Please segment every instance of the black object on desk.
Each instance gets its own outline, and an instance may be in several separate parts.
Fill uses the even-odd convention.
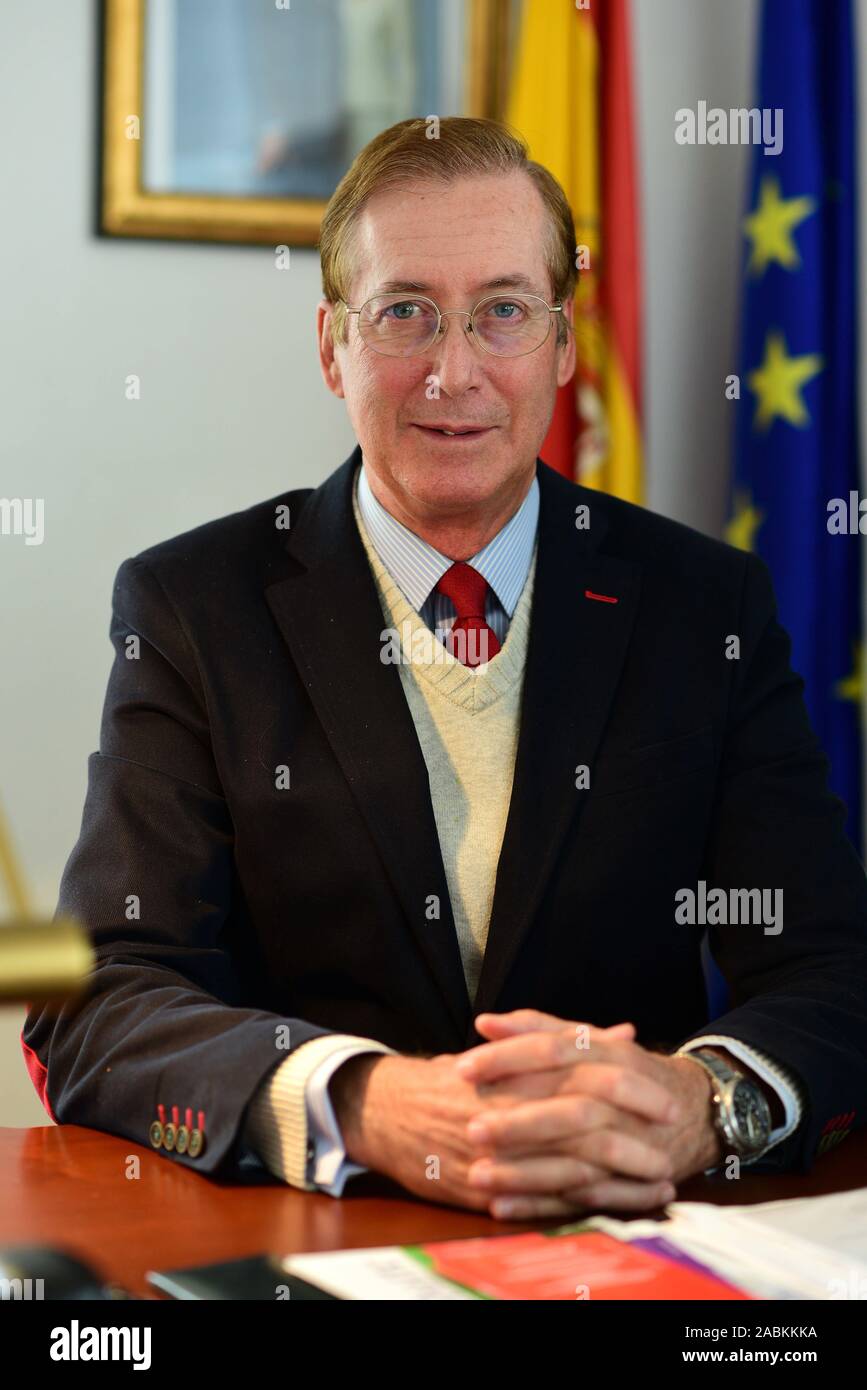
[[[226,1300],[230,1301],[253,1300],[275,1302],[338,1300],[332,1295],[283,1270],[278,1259],[267,1254],[189,1268],[160,1271],[148,1271],[146,1277],[149,1283],[177,1300]]]

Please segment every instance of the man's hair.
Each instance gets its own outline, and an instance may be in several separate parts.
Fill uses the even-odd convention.
[[[530,177],[540,194],[548,214],[549,228],[545,258],[556,303],[571,297],[577,280],[575,230],[572,212],[562,187],[545,167],[529,159],[526,142],[501,122],[483,118],[447,117],[439,120],[438,138],[427,138],[429,123],[419,118],[404,119],[381,132],[360,151],[329,201],[322,220],[319,244],[324,298],[335,306],[332,321],[333,342],[345,343],[347,314],[340,300],[349,301],[353,268],[352,239],[361,211],[374,193],[405,184],[411,180],[435,180],[446,184],[462,177],[523,171]],[[557,316],[557,341],[564,344],[568,328],[564,313]]]

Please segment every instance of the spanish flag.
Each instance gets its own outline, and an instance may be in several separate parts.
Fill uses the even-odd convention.
[[[635,502],[643,501],[643,454],[641,436],[640,272],[637,233],[637,187],[633,132],[628,0],[524,0],[506,121],[527,140],[531,158],[547,167],[563,186],[575,216],[579,281],[575,299],[576,377],[559,391],[554,415],[541,452],[546,463],[571,478]]]

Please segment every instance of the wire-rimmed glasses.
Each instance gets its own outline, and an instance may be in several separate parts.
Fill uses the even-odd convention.
[[[426,295],[377,294],[355,309],[343,302],[347,313],[358,315],[359,332],[365,344],[385,356],[406,357],[416,355],[430,348],[447,327],[442,321],[452,314],[462,314],[468,321],[464,328],[483,350],[496,356],[513,357],[524,355],[540,348],[549,336],[553,313],[562,312],[562,305],[549,305],[542,297],[532,294],[495,294],[484,297],[470,310],[442,310]]]

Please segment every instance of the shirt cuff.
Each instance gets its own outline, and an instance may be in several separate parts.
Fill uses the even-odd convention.
[[[372,1045],[366,1040],[345,1036],[342,1049],[320,1061],[313,1072],[307,1077],[306,1088],[308,1135],[313,1147],[312,1157],[312,1178],[317,1189],[340,1198],[347,1178],[368,1170],[364,1166],[347,1159],[342,1136],[328,1089],[328,1081],[341,1065],[354,1056],[375,1053],[397,1055],[394,1050],[382,1045]]]
[[[250,1103],[243,1136],[271,1172],[293,1186],[306,1190],[315,1190],[318,1184],[311,1176],[313,1168],[318,1172],[320,1154],[330,1154],[336,1133],[339,1156],[333,1174],[327,1160],[322,1168],[331,1178],[331,1189],[337,1182],[345,1152],[329,1096],[314,1098],[315,1114],[308,1107],[307,1086],[310,1079],[332,1061],[329,1077],[340,1063],[361,1052],[396,1053],[377,1040],[341,1034],[325,1034],[309,1040],[298,1047],[263,1081]],[[347,1171],[334,1195],[340,1195]],[[326,1148],[319,1148],[324,1135]],[[353,1172],[364,1171],[355,1164]]]
[[[757,1162],[773,1147],[789,1137],[796,1129],[802,1118],[805,1098],[802,1084],[786,1069],[766,1054],[737,1039],[720,1035],[706,1035],[691,1039],[673,1054],[682,1056],[703,1046],[718,1046],[749,1067],[776,1092],[784,1108],[784,1117],[782,1123],[772,1130],[767,1144],[761,1152],[749,1159],[742,1160],[742,1167]],[[719,1164],[703,1171],[707,1174],[715,1172]]]

